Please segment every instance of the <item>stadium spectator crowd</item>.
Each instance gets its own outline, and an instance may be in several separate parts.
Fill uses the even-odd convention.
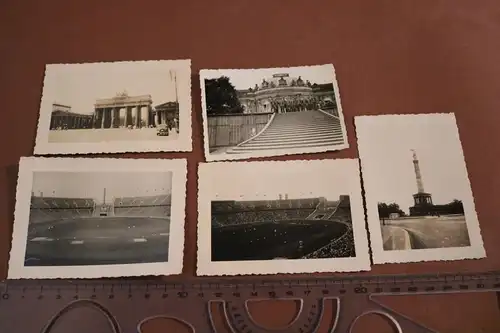
[[[341,237],[333,241],[327,245],[303,257],[303,259],[311,259],[328,258],[351,257],[355,257],[355,251],[353,231],[350,227],[349,230]]]
[[[212,214],[212,226],[220,226],[242,224],[262,222],[289,221],[290,220],[303,220],[309,216],[312,213],[313,209],[283,209],[279,210],[277,209],[273,210],[269,209],[269,210],[226,213],[218,214],[216,213]]]
[[[238,211],[268,210],[281,209],[307,209],[316,208],[320,201],[319,197],[311,199],[296,199],[256,201],[218,201],[212,202],[212,211],[218,213],[228,213]]]
[[[266,222],[276,222],[281,221],[314,219],[323,220],[335,220],[349,223],[351,218],[349,200],[348,196],[341,196],[341,200],[337,201],[328,201],[323,198],[284,200],[256,201],[213,201],[211,218],[213,227],[217,227],[242,224]]]

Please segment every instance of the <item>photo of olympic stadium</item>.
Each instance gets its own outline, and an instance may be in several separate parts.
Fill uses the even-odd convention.
[[[350,199],[348,195],[341,195],[337,201],[330,201],[322,197],[316,198],[293,199],[280,195],[279,200],[243,201],[211,201],[212,261],[233,261],[287,259],[304,259],[356,257],[350,205]]]
[[[171,172],[34,172],[25,260],[25,266],[66,266],[124,264],[166,262],[168,258],[171,203]]]

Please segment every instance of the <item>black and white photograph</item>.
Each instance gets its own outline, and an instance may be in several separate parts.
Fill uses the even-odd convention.
[[[199,173],[198,275],[221,275],[291,273],[369,270],[370,264],[362,201],[358,161],[353,159],[338,160],[261,162],[204,163],[200,166]]]
[[[99,63],[64,64],[46,64],[35,149],[36,154],[108,153],[121,152],[191,151],[191,77],[190,60],[164,60],[158,61],[103,62]]]
[[[95,273],[101,276],[146,275],[164,275],[181,272],[182,266],[184,210],[185,178],[185,160],[153,161],[149,167],[144,160],[92,159],[54,159],[22,158],[20,165],[20,179],[16,206],[15,227],[9,272],[10,277],[27,278],[93,277]]]
[[[202,95],[202,107],[204,123],[205,153],[207,161],[236,160],[258,157],[323,152],[349,148],[334,65],[321,65],[281,68],[200,70],[200,80]]]
[[[485,257],[485,253],[461,144],[454,114],[423,114],[413,115],[362,116],[355,118],[356,129],[368,215],[368,222],[374,259],[374,263],[449,260]]]

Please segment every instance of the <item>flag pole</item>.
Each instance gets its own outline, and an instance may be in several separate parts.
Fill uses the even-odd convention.
[[[176,103],[178,103],[178,95],[177,80],[176,71],[174,71],[174,79],[175,89],[176,99]]]
[[[178,94],[177,83],[176,72],[175,70],[171,70],[169,71],[170,77],[170,79],[174,81],[175,90],[175,94],[176,102],[178,102]]]

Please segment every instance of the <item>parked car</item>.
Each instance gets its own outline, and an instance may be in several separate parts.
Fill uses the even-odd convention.
[[[157,126],[157,136],[168,136],[169,134],[169,130],[166,124],[162,124]]]

